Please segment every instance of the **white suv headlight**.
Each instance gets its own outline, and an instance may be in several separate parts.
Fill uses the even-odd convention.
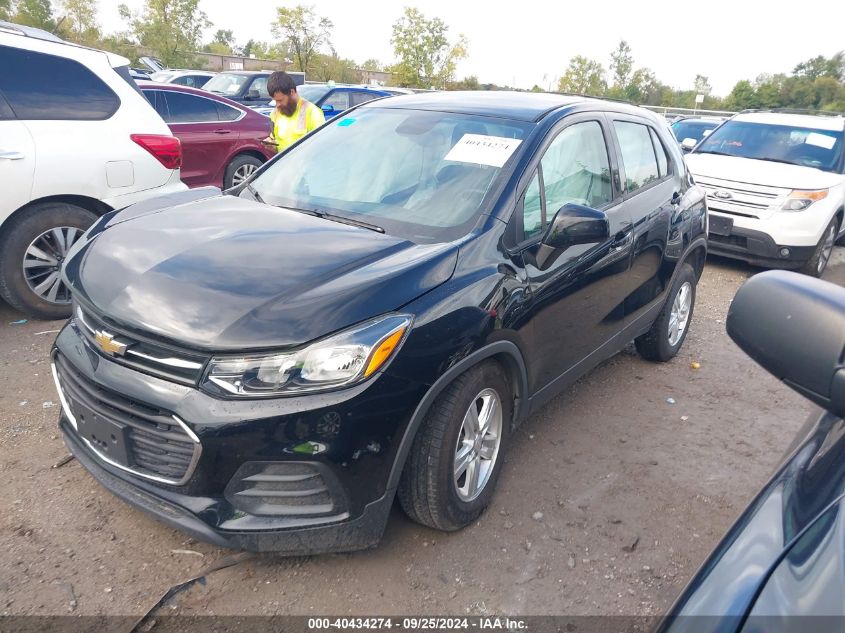
[[[822,190],[793,190],[780,208],[785,211],[802,211],[806,209],[815,202],[827,198],[828,192],[827,188]]]
[[[204,386],[208,389],[239,397],[264,397],[310,393],[351,385],[365,380],[385,365],[404,340],[412,321],[412,316],[401,314],[381,317],[361,324],[310,345],[298,351],[244,356],[220,356],[212,359],[205,374]]]

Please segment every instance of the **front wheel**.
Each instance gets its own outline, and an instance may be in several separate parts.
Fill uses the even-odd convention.
[[[825,270],[832,254],[833,248],[836,242],[839,226],[839,220],[835,216],[825,230],[812,256],[799,271],[803,273],[815,277],[821,277]]]
[[[670,290],[667,301],[649,331],[635,340],[636,347],[641,356],[648,360],[663,362],[669,361],[678,353],[687,335],[692,318],[695,301],[697,277],[691,265],[684,263],[681,267]]]
[[[227,167],[224,176],[224,190],[241,185],[254,174],[263,163],[263,161],[254,156],[246,154],[242,154],[235,157]]]
[[[487,361],[458,376],[436,399],[417,434],[401,478],[398,490],[399,500],[406,514],[416,522],[439,530],[454,531],[464,527],[476,519],[490,503],[501,468],[513,414],[513,399],[510,386],[502,366],[494,361]]]

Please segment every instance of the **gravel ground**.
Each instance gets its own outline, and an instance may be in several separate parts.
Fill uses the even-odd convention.
[[[254,557],[207,576],[207,580],[178,595],[164,607],[168,614],[380,614],[655,615],[663,612],[772,471],[811,406],[746,358],[726,336],[724,322],[730,301],[741,283],[757,270],[728,260],[710,259],[698,289],[698,299],[690,332],[680,356],[664,366],[644,362],[630,349],[606,362],[527,421],[514,438],[492,507],[471,528],[449,535],[414,525],[395,507],[380,548],[364,552],[303,558]],[[53,468],[67,454],[55,425],[59,409],[46,356],[60,322],[11,323],[23,317],[0,304],[0,614],[143,615],[173,585],[193,576],[232,553],[196,542],[129,507],[99,486],[75,461]],[[839,248],[826,278],[845,286],[845,249]]]

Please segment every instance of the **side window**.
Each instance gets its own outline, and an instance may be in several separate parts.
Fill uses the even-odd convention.
[[[540,234],[544,228],[545,220],[542,205],[539,178],[538,172],[535,172],[531,182],[525,192],[523,200],[523,239],[527,240]]]
[[[370,92],[362,91],[356,91],[351,93],[350,94],[350,107],[365,103],[374,99],[379,97],[379,95]]]
[[[66,58],[0,45],[0,85],[9,105],[19,120],[106,120],[119,109],[120,101],[116,94],[98,77],[81,63]]]
[[[241,111],[220,102],[215,102],[218,111],[219,121],[235,121],[242,115]]]
[[[160,90],[142,90],[143,94],[153,106],[156,111],[165,121],[169,118],[165,101]]]
[[[608,154],[603,133],[600,125],[596,120],[572,125],[564,129],[554,140],[545,153],[541,161],[546,213],[550,220],[562,206],[571,202],[595,208],[599,208],[612,200],[612,192]]]
[[[657,157],[659,175],[661,178],[668,175],[668,158],[664,147],[658,135],[653,128],[649,128],[654,146],[655,153]]]
[[[320,106],[324,107],[329,105],[333,106],[335,111],[342,111],[347,109],[350,107],[349,98],[349,92],[345,91],[335,90],[327,96]]]
[[[252,83],[249,88],[249,92],[258,90],[259,98],[269,100],[270,96],[267,90],[267,77],[259,77],[254,79]]]
[[[613,124],[618,138],[626,180],[626,190],[630,193],[660,178],[656,155],[648,127],[642,124],[614,120]]]
[[[214,122],[219,120],[216,103],[212,100],[189,94],[172,91],[166,91],[166,99],[169,112],[169,116],[165,119],[167,123],[175,124],[182,123]]]

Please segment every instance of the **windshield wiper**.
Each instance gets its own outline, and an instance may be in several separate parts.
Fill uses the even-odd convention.
[[[772,158],[764,158],[756,158],[756,160],[760,160],[762,161],[782,163],[791,165],[796,166],[802,166],[798,164],[790,161],[782,159]]]
[[[740,157],[735,154],[727,153],[728,152],[714,151],[701,150],[699,151],[694,153],[707,154],[718,155],[723,156],[738,157]]]
[[[296,211],[304,213],[327,220],[363,228],[384,234],[385,229],[377,225],[360,220],[350,218],[322,211],[318,209],[309,209],[293,207],[285,207]]]
[[[244,188],[245,189],[250,192],[250,193],[258,203],[267,204],[260,195],[254,188],[250,183],[247,183]]]

